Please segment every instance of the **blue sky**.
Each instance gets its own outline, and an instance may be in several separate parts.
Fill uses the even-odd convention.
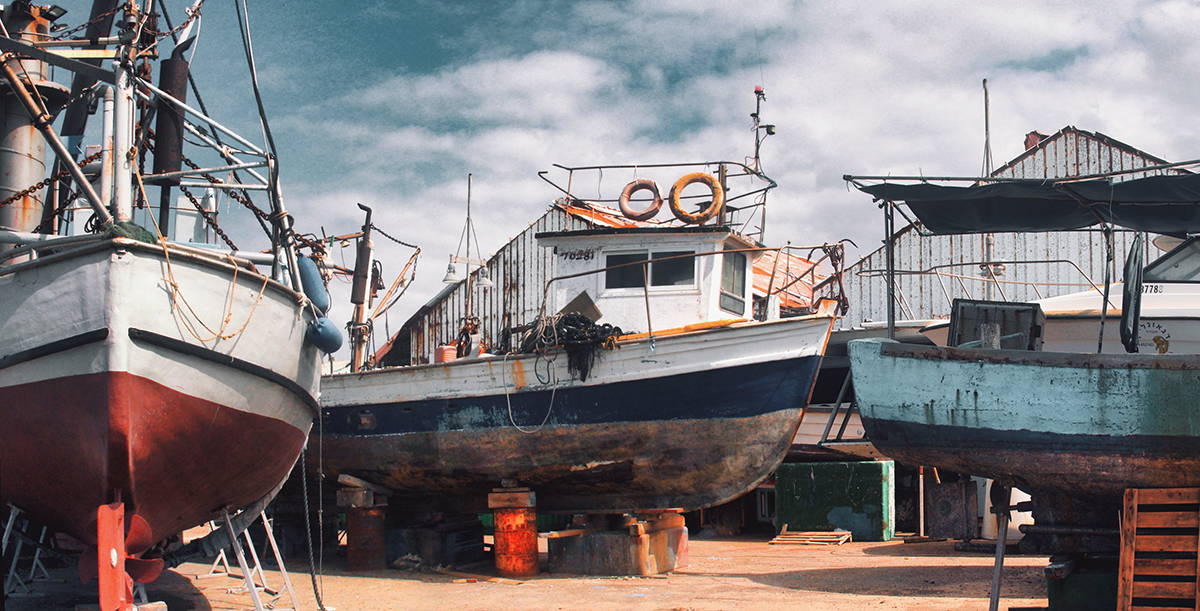
[[[1185,1],[1091,2],[832,1],[828,2],[681,0],[646,1],[352,2],[249,2],[259,76],[280,153],[285,200],[301,231],[333,234],[354,231],[363,221],[355,203],[373,206],[377,226],[423,249],[417,282],[390,318],[392,329],[442,287],[446,257],[457,249],[465,211],[466,175],[474,174],[473,207],[481,248],[492,253],[543,213],[557,193],[536,174],[563,165],[741,160],[753,153],[751,122],[756,85],[766,89],[763,119],[779,128],[762,146],[763,170],[780,184],[768,199],[767,243],[812,244],[849,237],[860,247],[850,260],[874,250],[882,238],[882,219],[869,198],[845,186],[842,174],[978,175],[984,147],[982,78],[990,81],[992,153],[997,165],[1021,153],[1024,134],[1035,129],[1051,133],[1067,125],[1098,131],[1170,160],[1200,158],[1200,123],[1193,119],[1200,80],[1200,5]],[[215,117],[253,136],[257,129],[231,0],[208,0],[194,63],[201,90]],[[379,242],[387,274],[398,273],[409,252]],[[69,26],[85,21],[89,3],[64,2]],[[594,187],[613,198],[628,179],[613,175]],[[250,224],[232,208],[222,224]],[[167,2],[176,23],[186,4]]]

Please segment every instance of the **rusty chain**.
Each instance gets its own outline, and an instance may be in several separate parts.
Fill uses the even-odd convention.
[[[106,12],[80,25],[57,34],[51,39],[58,40],[64,40],[68,36],[86,28],[92,24],[97,23],[121,10],[125,6],[121,4]],[[84,38],[81,42],[88,42]]]
[[[230,248],[235,251],[240,250],[229,237],[219,226],[215,217],[213,217],[209,211],[205,209],[187,187],[179,186],[180,191],[184,193],[189,200],[206,221]]]
[[[193,10],[189,8],[186,12],[188,12],[188,17],[181,23],[177,26],[164,33],[147,27],[150,32],[160,39],[169,36],[173,36],[184,29],[187,25],[201,16],[200,10],[203,6],[203,0]]]
[[[0,202],[0,209],[45,187],[56,180],[59,180],[70,175],[70,171],[64,169],[32,186],[22,190]],[[103,151],[100,151],[83,160],[77,164],[80,168],[100,157]]]
[[[271,215],[260,209],[243,194],[236,191],[227,191],[228,196],[240,203],[264,222],[272,226],[276,225],[276,219]],[[324,250],[318,241],[295,232],[291,227],[286,227],[284,223],[279,223],[283,231],[291,236],[297,243],[314,251]],[[186,157],[181,155],[181,160],[193,170],[200,170],[199,166]],[[199,174],[211,183],[220,184],[220,180],[207,173]]]

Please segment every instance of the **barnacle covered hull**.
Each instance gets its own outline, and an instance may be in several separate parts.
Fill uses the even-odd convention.
[[[809,395],[832,324],[830,315],[751,323],[618,343],[617,349],[603,353],[584,382],[566,371],[565,353],[486,358],[324,377],[322,385],[324,427],[320,450],[325,470],[360,477],[398,491],[392,503],[405,511],[487,511],[487,494],[508,478],[536,491],[540,512],[610,512],[664,508],[695,509],[715,505],[744,493],[763,481],[785,456]]]

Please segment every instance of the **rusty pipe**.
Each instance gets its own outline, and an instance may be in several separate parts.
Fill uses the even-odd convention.
[[[65,145],[51,127],[51,117],[40,109],[11,66],[12,54],[6,54],[0,63],[0,67],[17,97],[33,119],[34,126],[41,131],[47,142],[62,161],[74,180],[87,197],[90,205],[103,226],[112,224],[113,218],[104,207],[99,197],[70,154]]]

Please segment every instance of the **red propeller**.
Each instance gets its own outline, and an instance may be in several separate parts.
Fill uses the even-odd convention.
[[[136,583],[148,583],[155,580],[163,571],[164,563],[162,559],[144,559],[136,557],[151,548],[156,542],[153,532],[147,521],[136,513],[128,518],[128,528],[124,539],[125,571]],[[99,576],[98,546],[90,546],[81,556],[78,566],[79,577],[82,583],[86,583]]]

